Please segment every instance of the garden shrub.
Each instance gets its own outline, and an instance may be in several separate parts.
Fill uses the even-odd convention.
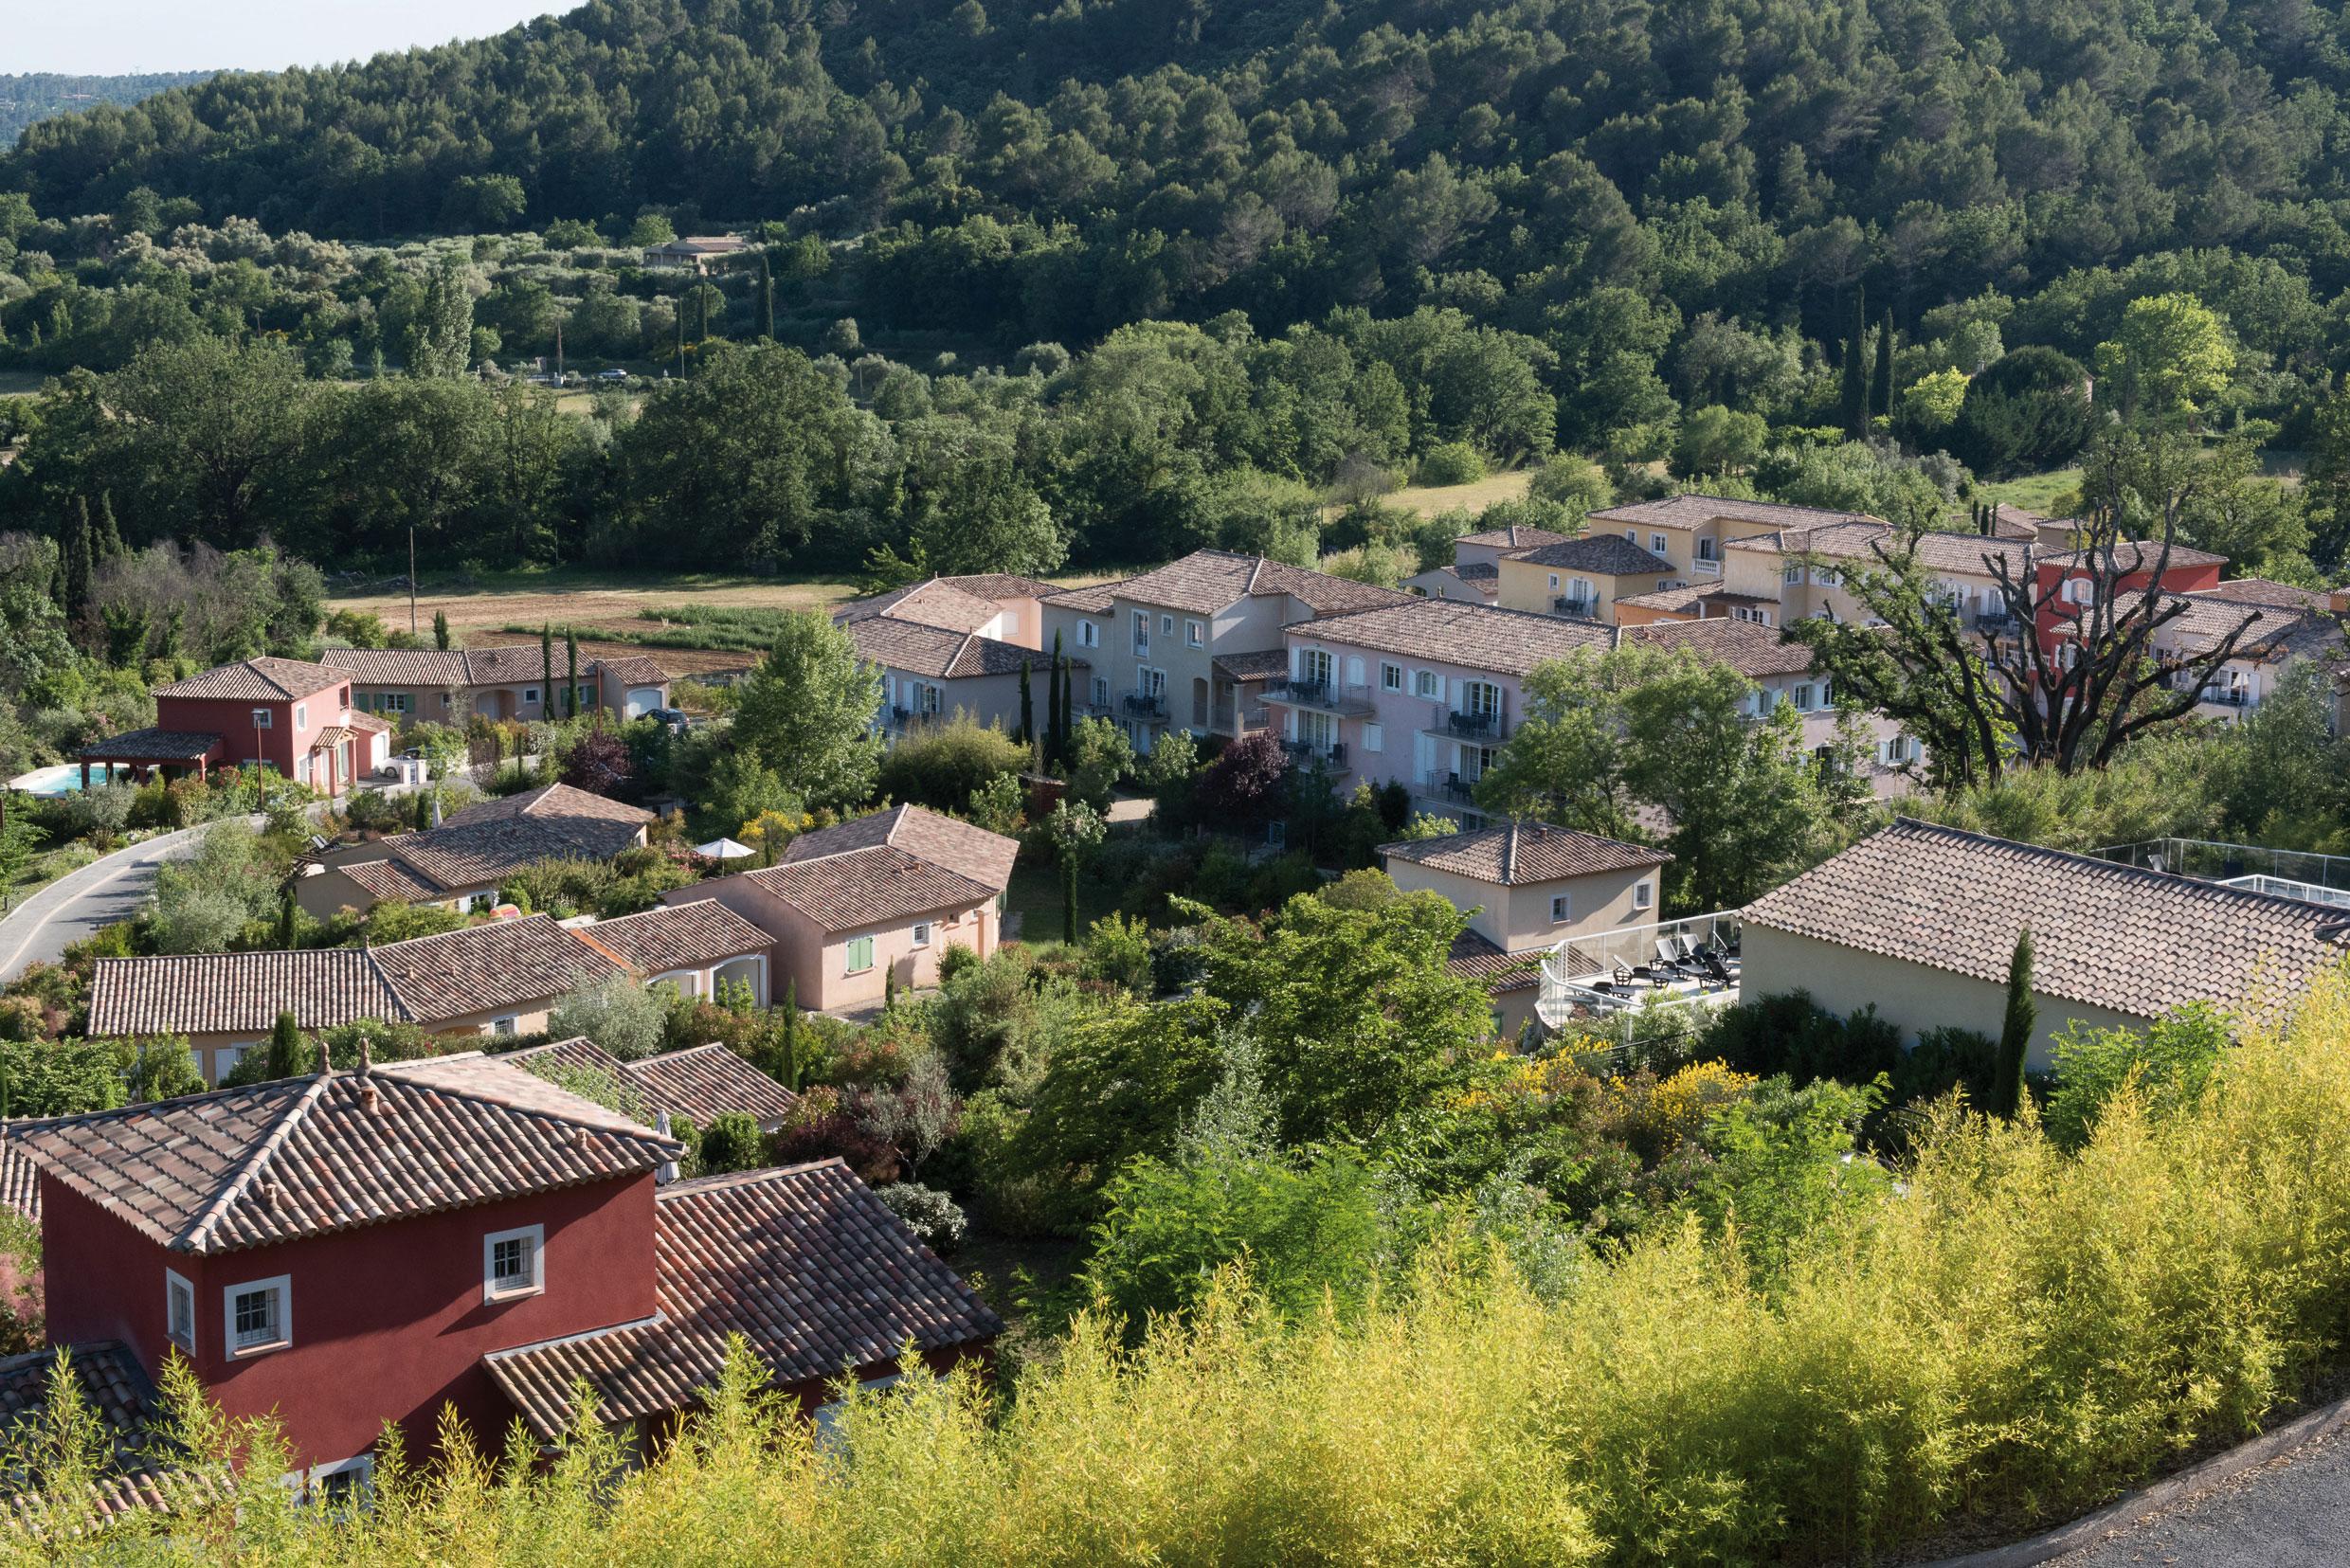
[[[951,1256],[960,1247],[967,1232],[967,1219],[960,1206],[946,1193],[913,1182],[895,1182],[877,1188],[876,1196],[913,1230],[919,1241],[943,1257]]]
[[[1448,486],[1473,483],[1483,478],[1487,472],[1483,459],[1474,448],[1464,442],[1455,442],[1435,444],[1422,457],[1418,467],[1417,481],[1423,486]]]
[[[969,811],[974,795],[997,777],[1023,772],[1029,764],[1028,751],[999,729],[983,726],[959,712],[949,721],[904,737],[881,757],[876,785],[877,795],[957,814]]]

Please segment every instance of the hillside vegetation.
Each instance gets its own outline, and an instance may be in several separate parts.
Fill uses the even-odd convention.
[[[200,81],[211,74],[202,70],[165,73],[89,76],[51,73],[0,74],[0,146],[11,145],[27,125],[54,115],[85,109],[99,103],[116,104],[131,103],[163,90]]]

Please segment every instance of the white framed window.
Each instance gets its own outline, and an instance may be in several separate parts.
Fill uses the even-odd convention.
[[[318,1465],[300,1474],[305,1500],[315,1505],[331,1508],[347,1507],[371,1494],[374,1455],[370,1453],[338,1462]],[[290,1475],[286,1478],[290,1484],[296,1477]]]
[[[1637,530],[1634,528],[1625,528],[1623,536],[1629,542],[1637,543]]]
[[[1077,633],[1076,641],[1078,646],[1090,648],[1099,646],[1099,628],[1097,622],[1088,620],[1081,620],[1077,624]]]
[[[916,948],[925,948],[931,945],[931,926],[930,922],[916,922],[912,928],[912,945]]]
[[[262,1354],[291,1345],[289,1274],[226,1287],[224,1291],[224,1327],[226,1355],[232,1360]]]
[[[2067,580],[2063,586],[2062,595],[2064,602],[2077,605],[2086,604],[2091,602],[2094,592],[2094,585],[2090,579],[2084,577],[2074,577]]]
[[[486,913],[495,908],[497,895],[495,889],[471,893],[464,899],[464,913]]]
[[[1381,682],[1383,690],[1401,693],[1404,687],[1404,673],[1401,666],[1392,663],[1383,663],[1381,669]]]
[[[1174,619],[1171,614],[1163,613],[1160,618],[1160,631],[1162,635],[1172,637],[1174,629]]]
[[[1380,753],[1383,751],[1383,726],[1376,722],[1365,722],[1361,729],[1361,743],[1365,752]]]
[[[1668,546],[1667,536],[1660,532],[1654,532],[1650,535],[1652,552],[1661,556],[1666,552]]]
[[[297,781],[305,784],[310,782],[312,774],[311,755],[306,752],[297,756],[295,775]]]
[[[518,1019],[516,1016],[510,1015],[494,1018],[488,1028],[493,1036],[513,1036],[518,1033]]]
[[[1809,683],[1798,685],[1793,692],[1793,704],[1799,712],[1810,712],[1814,705],[1814,689]]]
[[[253,727],[257,730],[267,730],[274,727],[274,715],[272,710],[265,708],[256,708],[251,711]]]
[[[193,1287],[186,1278],[166,1269],[167,1333],[172,1342],[192,1357],[196,1350],[195,1302]]]
[[[293,711],[293,719],[294,727],[298,730],[306,729],[308,724],[306,704],[298,704]]]
[[[544,1225],[533,1225],[489,1233],[483,1237],[483,1299],[485,1303],[512,1300],[543,1293],[545,1288],[543,1265]]]
[[[1571,902],[1571,895],[1563,893],[1553,895],[1550,900],[1550,919],[1554,924],[1565,922],[1572,918]]]
[[[1799,564],[1791,564],[1784,568],[1782,580],[1786,585],[1799,585],[1803,577],[1803,568]]]
[[[1433,700],[1440,700],[1443,694],[1442,677],[1436,672],[1428,670],[1416,670],[1415,675],[1415,692],[1418,696]]]
[[[1097,707],[1107,707],[1109,698],[1109,676],[1097,675],[1092,677],[1093,703]]]
[[[526,688],[524,694],[524,701],[530,703],[537,703],[540,698],[540,689],[534,686]]]
[[[868,935],[852,939],[846,945],[846,974],[857,974],[869,971],[874,965],[874,939]]]
[[[1717,558],[1717,541],[1709,536],[1701,536],[1696,541],[1696,559],[1709,561]],[[1658,553],[1662,553],[1661,547]]]
[[[406,714],[411,711],[412,694],[405,693],[392,694],[387,693],[379,696],[379,704],[382,711]]]
[[[1547,588],[1554,593],[1558,592],[1561,586],[1561,576],[1557,573],[1547,573]]]
[[[1149,618],[1147,612],[1135,611],[1132,615],[1132,651],[1137,655],[1148,655],[1149,651]]]
[[[1185,622],[1185,641],[1187,646],[1195,648],[1204,646],[1204,628],[1202,622],[1187,619]]]
[[[1636,884],[1634,891],[1634,906],[1636,910],[1647,910],[1653,906],[1654,898],[1654,883],[1645,880]]]
[[[252,1042],[226,1045],[215,1049],[214,1059],[215,1081],[226,1078],[243,1055],[254,1046]]]

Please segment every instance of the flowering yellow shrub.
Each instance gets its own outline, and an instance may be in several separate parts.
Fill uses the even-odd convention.
[[[1736,1072],[1721,1061],[1707,1061],[1688,1065],[1654,1087],[1647,1096],[1646,1118],[1668,1145],[1693,1140],[1704,1131],[1708,1117],[1717,1109],[1749,1093],[1759,1081],[1754,1075]]]

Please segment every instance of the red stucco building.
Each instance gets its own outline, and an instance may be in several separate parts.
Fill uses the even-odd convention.
[[[2076,624],[2094,597],[2099,577],[2110,574],[2112,596],[2116,601],[2154,585],[2159,574],[2160,587],[2178,595],[2205,592],[2219,586],[2226,557],[2174,543],[2166,549],[2159,542],[2124,541],[2107,547],[2034,555],[2032,566],[2036,581],[2033,601],[2037,607],[2038,632],[2044,648],[2053,651],[2059,628]]]
[[[840,1162],[671,1181],[678,1144],[503,1060],[469,1053],[354,1072],[314,1075],[12,1128],[12,1149],[38,1173],[48,1334],[79,1357],[155,1376],[169,1355],[183,1355],[227,1415],[278,1415],[307,1479],[364,1474],[386,1420],[425,1452],[443,1406],[453,1407],[494,1451],[517,1414],[543,1438],[565,1430],[576,1379],[599,1389],[603,1416],[637,1443],[652,1440],[715,1379],[730,1332],[748,1337],[782,1388],[820,1403],[831,1379],[887,1377],[909,1343],[936,1368],[986,1353],[1001,1322]]]
[[[90,784],[94,764],[107,780],[119,768],[136,781],[155,773],[205,775],[216,768],[261,766],[334,797],[385,763],[391,727],[382,719],[352,708],[351,676],[342,671],[292,659],[262,658],[218,667],[158,690],[156,725],[107,738],[85,748],[81,757],[83,787]]]

